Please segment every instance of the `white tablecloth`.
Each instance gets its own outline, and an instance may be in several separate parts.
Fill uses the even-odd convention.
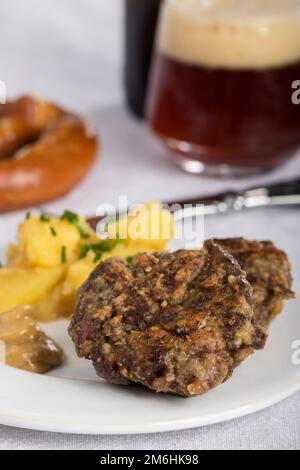
[[[0,48],[1,66],[0,79],[6,82],[8,95],[13,96],[26,92],[30,92],[52,99],[88,115],[99,130],[102,138],[101,156],[95,168],[86,181],[65,198],[48,205],[46,209],[59,213],[64,208],[74,209],[84,214],[94,214],[97,204],[103,202],[116,203],[119,195],[127,195],[130,202],[139,202],[155,198],[169,200],[202,193],[214,193],[226,188],[239,188],[290,177],[300,173],[300,154],[283,167],[270,174],[244,180],[218,180],[185,174],[168,161],[165,153],[149,134],[143,124],[130,117],[123,106],[122,77],[122,4],[122,0],[101,1],[97,0],[32,0],[22,1],[0,2]],[[300,392],[280,404],[259,413],[237,420],[201,429],[154,435],[122,436],[80,436],[43,433],[0,426],[0,449],[227,449],[300,449]],[[0,244],[9,240],[15,234],[16,224],[23,217],[23,213],[0,215]],[[231,226],[231,232],[241,233],[241,226]],[[278,235],[284,239],[283,227],[278,223]],[[275,215],[266,213],[272,225]],[[249,224],[256,223],[249,219]]]

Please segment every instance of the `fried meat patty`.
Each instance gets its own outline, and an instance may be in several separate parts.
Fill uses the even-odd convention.
[[[255,307],[255,317],[259,324],[264,327],[268,327],[272,320],[283,310],[284,300],[293,298],[294,294],[291,289],[292,284],[291,266],[287,254],[275,247],[273,243],[269,241],[251,241],[241,238],[231,238],[233,239],[213,240],[233,255],[247,275],[247,279],[254,289]]]
[[[139,383],[155,391],[172,393],[184,396],[200,395],[228,379],[235,368],[256,349],[263,348],[266,338],[264,330],[257,325],[254,316],[254,303],[253,290],[240,266],[232,256],[212,241],[207,241],[201,250],[184,250],[172,253],[138,254],[130,264],[119,258],[112,258],[100,263],[79,292],[76,312],[71,322],[69,330],[79,356],[92,360],[97,373],[110,382],[120,384]]]

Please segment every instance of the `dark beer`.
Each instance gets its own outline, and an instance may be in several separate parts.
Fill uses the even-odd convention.
[[[292,84],[300,75],[300,17],[289,14],[298,0],[288,0],[283,15],[265,16],[265,23],[255,21],[262,5],[268,6],[268,0],[252,0],[257,8],[251,16],[230,20],[220,9],[218,19],[210,16],[205,22],[202,17],[190,17],[187,9],[174,10],[179,0],[171,0],[166,2],[161,21],[148,101],[148,119],[153,130],[174,153],[182,167],[194,172],[206,170],[216,173],[245,174],[274,167],[289,158],[300,146],[300,107],[292,102]],[[273,7],[278,3],[274,0]],[[299,37],[299,42],[294,42]]]

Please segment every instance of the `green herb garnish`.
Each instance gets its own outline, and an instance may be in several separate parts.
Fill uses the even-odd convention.
[[[85,239],[90,238],[90,234],[79,224],[75,223],[77,224],[73,224],[77,229],[78,230],[80,235],[82,239]]]
[[[31,217],[31,212],[27,212],[25,218],[25,220],[29,220]]]
[[[122,244],[126,241],[125,240],[124,238],[120,238],[119,235],[118,235],[116,239],[116,245],[121,244]]]
[[[82,244],[81,246],[80,244],[80,251],[79,255],[80,259],[85,258],[89,251],[89,245]]]
[[[87,254],[91,251],[95,253],[95,255],[99,254],[103,254],[103,252],[108,251],[103,244],[105,242],[100,242],[102,243],[98,243],[84,244],[80,245],[80,257],[81,259],[87,256]]]
[[[57,236],[57,232],[54,227],[50,227],[50,231],[53,237],[56,237]]]
[[[110,252],[116,246],[117,242],[113,240],[104,240],[104,241],[96,243],[84,244],[80,245],[80,251],[79,255],[81,259],[86,257],[89,252],[93,252],[95,254],[95,258],[96,262],[100,260],[105,252]]]
[[[89,233],[84,229],[80,223],[80,221],[79,216],[75,213],[71,211],[67,210],[66,209],[61,217],[61,220],[65,220],[69,222],[70,224],[74,225],[79,232],[81,238],[84,239],[90,238],[90,233]]]
[[[95,256],[93,261],[95,264],[99,262],[102,258],[103,254],[99,252],[100,253],[95,254],[97,255]]]
[[[78,222],[79,220],[79,216],[75,213],[71,211],[67,210],[65,210],[61,217],[61,220],[66,220],[70,223]]]
[[[46,214],[42,214],[40,217],[40,221],[43,222],[48,222],[50,221],[50,217]]]
[[[63,246],[61,249],[61,263],[65,264],[67,260],[66,251],[66,246]]]
[[[133,258],[135,257],[131,256],[129,256],[126,258],[126,262],[129,264],[132,264]]]
[[[113,249],[113,245],[111,240],[105,240],[105,241],[98,243],[92,244],[91,246],[93,250],[99,250],[103,252],[108,252],[112,250]]]

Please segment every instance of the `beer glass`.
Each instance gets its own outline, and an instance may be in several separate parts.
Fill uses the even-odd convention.
[[[243,176],[271,169],[289,159],[300,146],[300,105],[292,98],[300,76],[300,0],[165,0],[161,9],[147,102],[147,118],[153,131],[170,151],[175,161],[187,171],[220,175]]]
[[[138,117],[142,118],[144,115],[144,101],[146,92],[154,38],[159,8],[161,0],[126,0],[125,5],[125,88],[127,103],[130,110]]]

